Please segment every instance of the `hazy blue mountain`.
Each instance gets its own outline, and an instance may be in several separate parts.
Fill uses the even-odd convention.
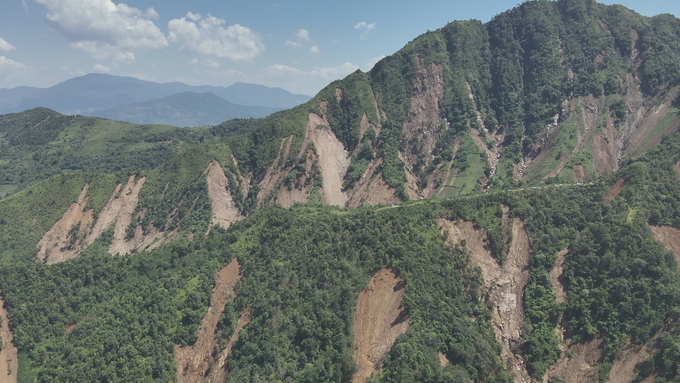
[[[98,117],[140,124],[164,124],[185,127],[215,125],[227,120],[238,118],[255,118],[264,117],[281,109],[275,108],[234,104],[219,97],[211,92],[198,93],[192,92],[181,92],[161,99],[134,103],[109,109],[94,112],[90,115]]]
[[[130,104],[154,100],[184,92],[206,93],[210,92],[234,104],[286,109],[308,101],[311,97],[291,93],[280,88],[270,88],[260,85],[239,83],[226,87],[204,86],[193,86],[178,82],[166,83],[155,83],[134,78],[92,73],[65,81],[49,88],[37,88],[21,87],[9,89],[0,89],[0,114],[18,112],[38,107],[46,107],[64,114],[92,114],[96,111],[109,109]]]

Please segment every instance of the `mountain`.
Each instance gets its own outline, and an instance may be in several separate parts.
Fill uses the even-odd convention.
[[[139,124],[163,124],[184,127],[190,127],[216,125],[227,120],[238,118],[257,118],[264,117],[279,110],[275,108],[259,107],[240,105],[231,103],[210,92],[203,93],[181,92],[161,99],[126,105],[90,113],[97,117]]]
[[[90,158],[99,168],[68,171],[41,181],[0,200],[0,278],[3,339],[14,337],[0,352],[0,360],[19,360],[16,376],[22,381],[235,381],[522,382],[539,381],[588,382],[677,381],[680,377],[680,271],[680,111],[677,100],[680,87],[680,20],[668,15],[645,18],[623,7],[602,5],[590,0],[529,1],[486,22],[460,21],[421,35],[365,73],[359,71],[329,85],[308,102],[249,125],[239,120],[212,128],[171,130],[197,139],[160,164],[100,171],[135,145],[142,149],[149,141],[118,139],[119,151]],[[80,136],[36,112],[9,116],[0,144],[28,157],[0,157],[0,170],[11,167],[19,178],[35,171],[19,167],[48,148]],[[116,129],[104,129],[104,120],[93,119],[90,147],[102,131],[114,138]],[[61,153],[41,162],[62,170]]]
[[[23,87],[11,89],[0,89],[0,113],[8,113],[19,112],[38,107],[46,107],[64,114],[90,114],[96,111],[109,109],[130,104],[160,99],[179,93],[186,92],[202,93],[211,92],[228,101],[235,104],[282,109],[289,108],[309,100],[309,96],[292,94],[280,88],[270,88],[253,84],[236,83],[229,87],[193,86],[177,82],[167,83],[158,83],[140,80],[135,78],[92,73],[65,81],[52,87],[43,89]]]
[[[222,141],[234,136],[244,134],[278,116],[278,112],[266,118],[233,119],[211,127],[184,129],[172,126],[147,124],[142,125],[82,116],[65,116],[45,108],[38,108],[19,113],[0,116],[0,199],[59,174],[84,171],[94,173],[133,172],[158,167],[185,149],[206,142]]]

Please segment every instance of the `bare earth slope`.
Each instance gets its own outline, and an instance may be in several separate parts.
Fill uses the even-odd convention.
[[[0,327],[0,335],[2,338],[2,349],[0,352],[0,382],[5,383],[17,383],[18,361],[18,352],[13,343],[13,336],[9,328],[9,320],[7,312],[4,306],[5,304],[4,300],[0,295],[0,318],[2,319],[2,323]]]
[[[175,362],[177,366],[177,383],[187,383],[210,382],[210,378],[207,373],[211,366],[212,354],[217,342],[215,335],[217,324],[223,312],[226,302],[234,297],[233,287],[242,277],[242,272],[238,261],[235,257],[231,262],[217,273],[215,287],[212,297],[211,305],[202,322],[197,339],[194,345],[184,347],[175,345]]]
[[[529,278],[529,265],[530,257],[529,240],[524,228],[523,222],[515,217],[512,222],[512,230],[513,238],[507,258],[502,268],[497,263],[485,246],[487,240],[485,233],[476,229],[473,223],[464,221],[454,222],[439,218],[439,224],[447,235],[447,244],[453,245],[465,239],[472,264],[481,268],[484,280],[485,287],[489,293],[489,298],[494,302],[493,325],[497,340],[502,346],[502,358],[512,364],[511,370],[516,382],[531,382],[522,356],[521,347],[523,342],[520,329],[524,318],[524,288]]]
[[[396,276],[391,269],[382,269],[375,274],[366,288],[360,293],[356,308],[353,326],[354,334],[354,357],[358,368],[352,379],[353,382],[365,382],[372,373],[380,369],[382,360],[394,343],[399,335],[403,334],[409,329],[409,319],[401,305],[405,289],[404,281]]]

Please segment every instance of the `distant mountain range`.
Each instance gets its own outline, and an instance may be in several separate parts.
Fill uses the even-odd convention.
[[[134,104],[153,101],[153,105],[165,105],[166,101],[160,100],[169,96],[178,95],[172,100],[178,109],[179,93],[191,98],[179,103],[193,104],[196,97],[186,93],[203,93],[210,92],[216,96],[233,104],[244,106],[271,108],[275,110],[287,109],[308,101],[310,96],[294,94],[280,88],[271,88],[260,85],[241,83],[237,83],[227,87],[205,86],[191,86],[180,82],[158,83],[140,80],[135,78],[97,74],[90,74],[65,81],[49,88],[20,87],[8,89],[0,89],[0,114],[19,112],[37,107],[45,107],[69,115],[92,115],[101,116],[98,112],[130,105],[125,109],[138,108]],[[235,117],[263,116],[249,109],[242,115],[235,113],[235,107],[231,104],[229,108]],[[158,119],[153,123],[162,123]],[[196,116],[188,116],[189,120]],[[147,113],[152,113],[149,108]]]
[[[211,92],[200,93],[190,92],[183,92],[156,100],[135,103],[90,113],[92,116],[140,124],[163,124],[184,127],[215,125],[234,118],[256,118],[265,117],[282,109],[268,107],[239,105],[227,101]]]

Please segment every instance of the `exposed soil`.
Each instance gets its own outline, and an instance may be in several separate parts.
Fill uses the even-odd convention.
[[[653,226],[649,225],[654,233],[657,240],[663,243],[666,249],[674,252],[677,260],[678,264],[680,264],[680,230],[672,227],[664,226]]]
[[[208,185],[208,193],[212,202],[212,220],[210,225],[207,230],[206,235],[208,234],[212,226],[218,225],[226,229],[233,223],[243,219],[236,206],[229,189],[228,180],[221,165],[217,160],[213,160],[209,166],[206,180]]]
[[[678,162],[674,165],[674,170],[678,176],[679,178],[680,176],[680,161]]]
[[[75,329],[76,325],[77,324],[71,324],[67,326],[66,326],[65,330],[65,334],[69,334]]]
[[[453,246],[464,240],[466,241],[466,248],[468,251],[472,265],[479,266],[482,270],[482,275],[486,286],[491,286],[492,282],[500,277],[502,270],[487,248],[488,239],[484,230],[478,230],[475,226],[473,222],[465,221],[451,221],[443,219],[438,219],[438,223],[442,229],[442,232],[447,234],[446,238],[448,246]]]
[[[335,91],[336,100],[338,104],[340,104],[342,100],[343,96],[343,92],[341,88],[336,88]]]
[[[2,349],[0,352],[0,382],[15,383],[17,382],[18,365],[18,351],[13,342],[13,335],[9,328],[9,320],[7,311],[5,305],[4,299],[0,294],[0,318],[2,319],[2,323],[0,327],[0,335],[2,339]]]
[[[575,183],[583,183],[585,180],[585,170],[582,165],[575,165],[572,169],[574,175],[573,179]]]
[[[249,324],[251,319],[250,312],[250,306],[241,315],[233,332],[225,348],[221,352],[217,359],[216,367],[212,375],[212,382],[224,382],[227,374],[227,363],[228,357],[234,345],[238,341],[239,335],[239,331]]]
[[[373,126],[369,121],[367,117],[366,113],[364,113],[361,120],[360,125],[359,137],[357,143],[357,144],[351,155],[352,158],[355,158],[358,154],[360,149],[361,149],[365,132],[370,128],[374,127]]]
[[[417,179],[413,172],[411,168],[403,156],[401,152],[398,152],[398,157],[404,164],[404,168],[406,175],[407,180],[404,184],[405,189],[407,194],[411,200],[418,200],[423,198],[421,194],[417,183]]]
[[[505,262],[502,269],[485,247],[486,235],[475,228],[471,222],[453,222],[442,219],[438,220],[443,232],[447,234],[447,243],[452,246],[465,238],[472,265],[481,267],[486,289],[494,303],[493,320],[493,325],[497,340],[502,346],[502,358],[512,365],[511,370],[516,382],[531,382],[522,356],[521,347],[523,342],[520,329],[523,322],[524,312],[523,304],[524,296],[524,288],[529,278],[529,265],[530,257],[529,240],[524,228],[523,222],[515,217],[512,222],[512,242]]]
[[[632,345],[629,340],[619,352],[612,365],[611,369],[607,375],[606,382],[613,383],[631,383],[637,375],[637,373],[642,366],[653,354],[649,350],[648,346],[657,340],[660,331],[645,344],[641,345]]]
[[[471,129],[470,131],[473,139],[480,151],[486,154],[488,163],[491,169],[490,177],[494,177],[492,176],[495,175],[498,162],[500,157],[500,153],[496,153],[490,150],[482,138],[479,131],[476,129]]]
[[[39,250],[37,254],[37,259],[46,264],[53,264],[76,258],[82,246],[82,241],[88,233],[93,220],[93,212],[91,209],[85,212],[84,209],[89,197],[86,196],[89,185],[85,185],[80,194],[77,201],[71,204],[67,210],[62,216],[41,239],[37,245]],[[73,233],[76,237],[72,239],[71,230],[80,223],[79,232]]]
[[[568,248],[564,250],[560,251],[557,255],[554,266],[550,273],[550,276],[553,293],[555,294],[557,303],[562,303],[566,301],[566,293],[564,280],[563,276],[565,257],[568,252]]]
[[[421,152],[429,154],[425,159],[425,166],[433,159],[432,153],[441,135],[442,127],[441,112],[440,107],[443,101],[444,93],[443,65],[432,64],[426,67],[424,61],[416,54],[413,59],[414,79],[409,109],[403,127],[403,132],[406,138],[407,146],[405,153],[409,164],[414,165],[417,157],[413,153],[413,142],[423,143]]]
[[[132,220],[132,215],[138,202],[138,195],[147,177],[140,178],[136,183],[133,174],[128,180],[125,186],[121,188],[121,183],[117,186],[106,205],[99,214],[99,216],[91,231],[84,242],[87,247],[94,242],[106,230],[115,223],[114,234],[108,253],[124,255],[129,254],[134,248],[134,243],[126,241],[127,230]]]
[[[368,187],[359,190],[354,194],[349,202],[348,207],[355,208],[364,204],[368,205],[391,204],[402,202],[396,195],[395,189],[390,187],[383,178],[382,173],[380,173],[372,179]]]
[[[438,358],[442,367],[450,364],[450,362],[446,356],[446,355],[441,352],[438,352]]]
[[[671,109],[674,101],[678,95],[680,88],[676,86],[670,89],[663,99],[664,100],[660,100],[656,97],[638,101],[636,113],[629,117],[631,121],[631,126],[626,127],[629,132],[626,145],[625,155],[629,155],[635,152],[642,152],[647,148],[659,142],[663,135],[667,134],[678,128],[674,123],[669,127],[660,133],[644,147],[638,147],[661,120]],[[659,105],[657,101],[661,101]]]
[[[594,137],[592,146],[593,162],[596,171],[598,175],[604,175],[609,174],[616,170],[618,166],[619,152],[619,140],[616,128],[610,118],[607,118],[607,123]]]
[[[617,181],[603,198],[602,202],[607,202],[615,199],[622,191],[625,185],[625,180],[622,178]]]
[[[409,327],[409,318],[401,304],[405,291],[405,282],[390,269],[382,269],[375,274],[366,288],[359,295],[353,324],[354,338],[354,357],[358,368],[352,379],[352,382],[365,382],[373,372],[379,371],[384,357],[395,342],[397,337],[405,333]]]
[[[557,378],[561,379],[564,383],[573,383],[598,382],[599,378],[599,365],[602,361],[603,351],[602,345],[603,341],[601,338],[596,338],[587,342],[571,345],[568,339],[567,344],[568,352],[563,352],[561,357],[556,364],[550,367],[546,372],[542,379],[543,383],[549,383],[552,379]]]
[[[303,142],[303,151],[306,147],[306,142],[312,141],[314,143],[318,157],[318,163],[322,176],[322,194],[324,203],[328,205],[345,206],[348,199],[347,195],[343,191],[343,180],[350,162],[349,154],[330,128],[327,122],[314,113],[310,113],[307,125],[307,130],[305,139]]]
[[[217,342],[215,335],[217,324],[223,312],[226,302],[234,297],[233,287],[243,276],[238,260],[234,258],[230,263],[219,271],[216,276],[216,285],[212,295],[211,305],[203,320],[199,331],[198,338],[194,345],[184,347],[175,345],[175,361],[177,368],[177,383],[186,383],[211,382],[208,373],[211,366],[212,354]]]
[[[374,175],[375,170],[382,164],[382,158],[378,158],[371,161],[359,181],[357,181],[353,189],[348,192],[350,198],[347,204],[348,208],[355,208],[361,206],[373,193],[370,192],[370,185],[375,182]],[[382,202],[374,202],[377,200],[384,199],[385,197],[390,198],[389,195],[385,195],[384,190],[382,195],[372,197],[373,204],[379,204]],[[394,195],[394,191],[391,191],[392,195]]]
[[[264,178],[260,183],[260,190],[257,196],[257,207],[261,208],[265,200],[270,194],[283,176],[282,166],[285,162],[285,158],[283,156],[285,148],[290,146],[290,142],[287,146],[287,141],[291,141],[292,144],[293,135],[282,139],[276,158],[265,172]],[[303,145],[303,149],[306,148],[306,141]]]
[[[442,191],[448,182],[451,175],[451,169],[461,142],[461,138],[459,135],[454,142],[453,152],[451,160],[448,163],[445,169],[442,170],[441,163],[437,168],[428,178],[428,183],[422,194],[425,198],[429,198],[435,195],[435,187],[438,180],[441,184],[440,187],[436,194],[438,196]],[[455,173],[454,176],[450,183],[452,184],[455,177]]]

